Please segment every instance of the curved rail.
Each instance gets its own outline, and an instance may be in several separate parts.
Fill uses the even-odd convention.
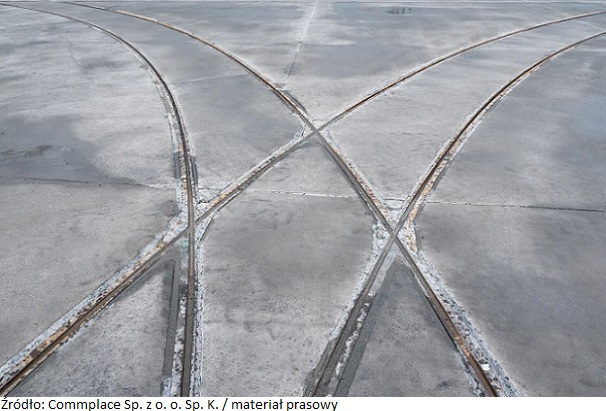
[[[0,377],[0,397],[7,394],[60,346],[137,279],[156,263],[176,241],[187,234],[188,238],[187,308],[186,323],[191,323],[191,312],[193,312],[195,271],[195,253],[194,206],[196,195],[194,188],[193,161],[180,110],[170,89],[155,66],[139,50],[126,40],[110,31],[92,23],[73,17],[54,12],[38,10],[20,5],[1,3],[0,5],[53,15],[92,27],[124,45],[143,61],[153,75],[159,87],[170,117],[175,119],[179,138],[179,160],[180,178],[186,192],[187,220],[187,229],[183,231],[167,242],[159,244],[129,272],[117,281],[107,285],[97,297],[76,311],[53,333],[42,341],[29,348],[28,352],[20,352],[20,358],[13,367]],[[188,366],[191,362],[191,336],[186,335],[184,348],[183,379],[187,382],[190,374]]]
[[[461,331],[445,307],[454,305],[452,301],[448,301],[442,296],[438,296],[418,265],[410,250],[397,236],[405,223],[414,220],[428,195],[449,163],[470,135],[473,129],[498,101],[543,65],[560,55],[582,44],[606,35],[606,32],[600,32],[557,50],[528,67],[491,96],[484,104],[477,109],[466,124],[449,142],[446,149],[439,157],[426,177],[415,191],[413,198],[393,230],[389,232],[391,236],[380,257],[381,264],[394,243],[403,254],[409,266],[447,332],[479,379],[488,396],[505,395],[516,395],[517,391],[498,366],[496,372],[487,373],[481,366],[476,356],[483,356],[482,360],[490,360],[477,351],[482,351],[482,343],[471,339],[469,335]],[[367,298],[378,274],[378,266],[363,289],[362,296],[358,301],[346,325],[347,332],[342,333],[330,354],[326,355],[327,361],[324,371],[317,384],[310,393],[314,395],[325,395],[330,394],[327,390],[331,380],[335,379],[337,366],[346,350],[346,345],[351,344],[351,338],[360,327],[357,322],[362,312],[368,313],[373,302]],[[487,362],[494,366],[495,360]],[[477,348],[473,351],[472,346]]]
[[[234,62],[252,75],[263,84],[312,130],[295,144],[289,143],[278,150],[281,154],[280,159],[294,150],[311,137],[317,135],[324,147],[350,180],[364,201],[374,213],[379,212],[381,221],[386,221],[389,214],[372,187],[365,178],[347,158],[341,151],[337,145],[321,133],[326,128],[367,103],[420,73],[467,52],[512,36],[548,26],[605,14],[606,11],[591,12],[554,20],[526,27],[484,40],[448,53],[420,66],[409,72],[391,81],[386,85],[379,88],[360,100],[352,104],[319,126],[314,124],[303,106],[289,94],[281,89],[270,79],[259,72],[234,54],[212,42],[192,32],[168,23],[142,15],[122,10],[114,10],[99,6],[68,1],[60,1],[64,4],[94,9],[110,13],[127,16],[158,25],[180,33],[215,50]],[[241,190],[241,185],[233,185],[219,196],[221,202],[236,195]],[[259,170],[259,173],[246,175],[251,180],[242,186],[246,186],[274,164],[278,160],[267,163],[266,167]]]
[[[181,33],[210,47],[234,61],[270,89],[311,131],[281,147],[234,183],[207,206],[201,216],[194,218],[194,208],[195,195],[191,161],[188,153],[184,153],[186,169],[184,173],[188,181],[188,228],[175,236],[173,240],[151,254],[148,264],[142,265],[107,297],[90,307],[90,313],[84,314],[65,332],[66,338],[54,337],[48,349],[40,345],[43,350],[36,358],[36,365],[41,362],[76,330],[97,313],[163,255],[167,248],[187,233],[189,241],[188,252],[187,329],[190,346],[186,347],[181,395],[189,395],[190,389],[191,364],[192,350],[194,282],[195,274],[195,225],[226,204],[272,166],[316,134],[325,148],[340,168],[377,220],[381,221],[389,232],[390,237],[354,306],[349,314],[349,318],[334,345],[329,346],[319,365],[317,378],[307,390],[308,394],[323,395],[334,374],[339,359],[356,320],[364,308],[368,293],[374,284],[379,269],[394,242],[403,254],[436,313],[460,352],[474,371],[488,395],[494,395],[505,392],[502,387],[495,388],[478,363],[474,355],[441,302],[425,278],[405,245],[398,239],[397,234],[413,213],[415,208],[423,198],[423,194],[430,190],[447,162],[452,148],[458,147],[467,129],[489,109],[494,102],[541,65],[557,55],[579,44],[604,34],[598,34],[562,49],[545,58],[511,81],[478,110],[472,119],[450,143],[419,188],[395,227],[391,227],[386,218],[386,212],[371,187],[333,143],[322,135],[321,131],[371,100],[412,77],[458,55],[490,43],[524,32],[554,24],[604,14],[606,11],[589,13],[547,22],[501,35],[452,52],[423,65],[378,89],[334,116],[319,127],[315,126],[304,108],[297,101],[267,78],[233,54],[193,33],[160,21],[128,12],[112,10],[92,5],[64,2],[69,5],[98,9],[106,12],[125,15],[159,25]],[[89,25],[122,42],[145,61],[161,82],[170,100],[179,124],[179,131],[187,148],[184,131],[177,105],[167,85],[153,65],[132,45],[109,31],[87,21],[57,13],[3,3],[4,5],[53,14]],[[0,393],[8,392],[8,384],[3,384]]]

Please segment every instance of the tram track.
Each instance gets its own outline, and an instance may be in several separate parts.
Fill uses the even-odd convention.
[[[24,373],[19,373],[21,381],[57,348],[155,263],[180,239],[188,236],[188,277],[186,329],[190,349],[186,347],[181,395],[190,395],[191,369],[192,347],[194,317],[193,304],[195,297],[195,226],[226,204],[275,164],[314,136],[318,138],[377,220],[382,222],[389,233],[390,237],[353,308],[349,315],[349,320],[333,347],[329,347],[318,368],[321,372],[312,387],[308,387],[307,394],[325,395],[330,393],[324,391],[333,375],[347,338],[343,339],[352,329],[350,320],[358,318],[383,262],[394,243],[404,256],[440,320],[457,347],[476,373],[488,395],[500,395],[504,391],[495,390],[444,307],[425,278],[405,244],[399,240],[398,233],[407,222],[413,220],[426,196],[451,158],[447,154],[461,145],[456,143],[463,140],[466,131],[489,110],[492,104],[486,103],[447,147],[417,190],[395,226],[389,224],[384,206],[361,174],[355,171],[354,166],[334,143],[320,132],[368,102],[412,77],[465,52],[513,35],[549,25],[602,14],[606,12],[594,12],[544,23],[496,37],[448,54],[419,67],[378,89],[331,118],[317,128],[302,105],[267,78],[240,59],[218,46],[192,33],[157,20],[127,12],[112,10],[86,4],[63,2],[73,6],[88,7],[111,13],[126,15],[160,25],[188,36],[226,56],[250,73],[274,93],[310,130],[281,147],[236,181],[226,190],[209,203],[200,214],[196,216],[196,195],[194,175],[188,152],[183,154],[185,168],[181,174],[187,176],[187,228],[181,231],[169,242],[160,245],[131,275],[95,304],[87,309],[62,336],[56,336],[33,351],[36,357]],[[168,95],[179,124],[179,133],[184,137],[185,133],[179,109],[167,85],[153,65],[135,48],[126,41],[107,30],[90,22],[74,17],[28,7],[0,3],[4,5],[53,14],[89,25],[122,42],[143,58],[161,82]],[[600,33],[550,55],[535,67],[527,69],[528,75],[546,61],[578,44],[604,34]],[[0,380],[0,395],[9,392],[16,384],[9,385]],[[509,85],[522,81],[520,76],[511,81]],[[493,102],[501,98],[495,94]],[[499,91],[505,93],[506,86]]]
[[[549,26],[567,22],[581,20],[585,18],[606,14],[606,11],[598,11],[596,12],[586,13],[546,22],[534,25],[489,38],[469,46],[464,47],[446,54],[422,65],[403,75],[372,92],[360,100],[353,103],[339,113],[333,116],[326,122],[318,128],[321,131],[350,114],[368,102],[383,94],[416,75],[464,53],[507,38],[534,30]]]
[[[474,371],[488,396],[517,395],[517,391],[510,383],[496,362],[483,347],[483,342],[472,338],[473,333],[461,332],[460,328],[449,313],[453,308],[461,315],[461,310],[442,289],[438,294],[421,269],[410,248],[399,239],[398,234],[405,224],[413,224],[429,194],[439,180],[446,168],[472,133],[474,129],[495,104],[524,80],[548,62],[560,55],[582,44],[606,35],[606,32],[600,32],[564,47],[541,59],[523,71],[495,93],[475,111],[469,120],[447,144],[424,179],[414,192],[412,199],[399,219],[394,229],[388,228],[390,237],[361,295],[345,327],[349,332],[342,333],[330,354],[324,356],[326,363],[323,372],[316,385],[307,392],[313,395],[327,395],[332,393],[327,390],[332,380],[340,378],[336,373],[337,366],[342,359],[343,353],[352,349],[350,344],[355,344],[355,336],[360,329],[359,318],[366,317],[372,306],[372,300],[369,301],[368,296],[383,262],[394,243],[401,252],[437,316],[468,364]],[[486,363],[493,371],[496,367],[497,372],[485,372]],[[477,356],[483,357],[478,362]],[[466,326],[471,325],[467,321]]]
[[[316,135],[332,157],[337,158],[341,168],[346,167],[346,174],[355,180],[354,185],[362,187],[366,193],[361,196],[370,207],[381,212],[384,220],[389,219],[389,213],[381,200],[367,180],[355,167],[341,150],[336,143],[322,134],[325,129],[374,99],[417,75],[453,58],[486,45],[523,33],[549,26],[606,14],[606,10],[581,14],[554,20],[530,26],[499,35],[450,52],[420,66],[378,88],[361,99],[351,104],[317,127],[303,106],[287,92],[283,90],[270,79],[259,72],[243,60],[232,53],[212,42],[190,31],[156,19],[127,11],[111,9],[99,6],[69,1],[59,1],[59,3],[93,9],[116,14],[127,16],[158,25],[180,33],[220,53],[244,69],[263,84],[295,114],[300,118],[311,131],[304,136],[297,144],[289,143],[278,150],[284,152],[284,156],[293,151],[306,141]],[[230,197],[241,187],[233,186],[219,196]],[[251,179],[256,179],[256,175],[250,175]]]
[[[154,247],[119,278],[105,283],[94,293],[95,297],[83,303],[70,312],[69,318],[59,320],[60,324],[52,334],[20,354],[18,360],[13,359],[14,366],[0,376],[0,396],[6,395],[38,366],[84,325],[160,260],[173,245],[185,235],[188,239],[186,312],[193,312],[195,279],[195,232],[194,227],[196,194],[195,190],[194,171],[195,165],[190,154],[190,148],[180,110],[170,89],[158,70],[144,54],[128,41],[107,29],[93,23],[59,13],[41,10],[8,3],[0,3],[0,5],[49,14],[86,25],[99,31],[122,44],[137,56],[147,67],[159,89],[170,118],[174,120],[178,137],[179,178],[181,182],[181,190],[185,191],[186,200],[187,228],[166,241],[159,241]],[[183,373],[183,386],[188,382],[192,348],[186,335],[184,350]],[[193,332],[192,320],[186,315],[186,333]]]

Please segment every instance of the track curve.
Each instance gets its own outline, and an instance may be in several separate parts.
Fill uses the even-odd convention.
[[[365,291],[357,298],[359,302],[349,316],[350,320],[355,322],[364,308],[364,303],[373,284],[377,273],[391,246],[395,243],[408,261],[441,321],[462,354],[471,365],[489,395],[507,393],[508,388],[501,386],[484,373],[468,344],[451,317],[417,265],[409,247],[398,239],[398,234],[404,225],[414,220],[420,206],[457,149],[464,141],[467,132],[492,106],[500,98],[532,72],[551,59],[575,46],[604,34],[593,36],[558,51],[530,67],[492,96],[489,101],[477,110],[473,117],[450,142],[415,193],[405,212],[393,227],[387,219],[387,212],[371,187],[335,143],[322,134],[323,130],[375,98],[411,78],[451,58],[493,42],[541,27],[602,14],[606,12],[595,12],[548,22],[483,41],[469,47],[455,51],[430,62],[392,81],[353,104],[321,125],[316,127],[303,106],[266,77],[226,50],[194,34],[162,22],[130,13],[110,10],[99,7],[74,3],[66,3],[71,5],[94,8],[108,12],[126,15],[170,28],[200,42],[226,56],[246,70],[269,89],[294,113],[307,125],[310,131],[274,152],[211,202],[200,216],[195,216],[195,200],[194,179],[189,157],[184,152],[184,163],[186,168],[182,173],[187,176],[188,207],[188,220],[186,232],[182,231],[170,244],[185,235],[189,237],[189,263],[190,271],[195,265],[195,226],[227,203],[267,170],[313,136],[317,136],[333,159],[343,172],[376,219],[388,229],[390,236],[389,244],[385,247],[379,262],[365,286]],[[320,373],[316,382],[307,389],[309,394],[323,395],[333,375],[344,349],[345,342],[354,328],[353,322],[346,326],[335,345],[327,350],[326,363],[317,366]],[[123,39],[117,38],[110,32],[89,22],[72,17],[56,14],[62,17],[69,18],[96,28],[124,43],[135,52],[140,53]],[[168,94],[176,117],[180,119],[178,107],[166,83],[161,81]],[[182,395],[189,393],[188,380],[191,372],[184,369],[184,381]],[[194,291],[192,287],[188,292],[188,301],[194,301]],[[160,80],[160,73],[141,55]],[[195,274],[192,270],[189,283],[193,287]],[[180,134],[184,136],[183,124],[179,121]],[[191,347],[186,353],[186,358],[191,358]],[[156,251],[154,255],[159,258],[161,251]],[[188,324],[187,330],[193,329],[192,323]]]
[[[0,395],[5,395],[24,379],[41,363],[116,297],[127,288],[148,269],[178,240],[186,234],[188,238],[188,261],[187,310],[193,312],[193,292],[195,285],[195,235],[194,226],[195,212],[194,208],[195,196],[193,170],[195,166],[189,153],[190,149],[179,109],[169,87],[153,64],[136,48],[129,42],[110,31],[92,23],[70,16],[12,4],[1,3],[2,6],[19,8],[53,15],[88,26],[101,32],[124,45],[145,63],[158,85],[170,116],[175,120],[179,139],[179,166],[182,185],[186,194],[187,228],[164,243],[156,244],[152,252],[147,254],[136,263],[131,270],[123,274],[120,278],[105,284],[94,293],[95,297],[70,312],[67,318],[63,318],[52,328],[58,328],[50,336],[29,346],[9,362],[10,368],[3,370],[0,381]],[[191,362],[191,342],[193,337],[189,336],[185,342],[184,377],[188,378],[190,374],[188,367]]]

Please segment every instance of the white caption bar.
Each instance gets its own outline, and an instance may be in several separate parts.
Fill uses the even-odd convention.
[[[419,407],[436,407],[450,411],[486,411],[487,407],[492,411],[510,411],[513,405],[517,411],[529,410],[536,411],[537,407],[553,406],[564,407],[592,407],[589,409],[606,409],[606,397],[592,398],[500,398],[493,399],[479,398],[446,398],[378,397],[325,397],[321,398],[279,397],[224,397],[192,398],[136,397],[16,397],[14,398],[0,398],[0,410],[89,411],[105,410],[136,411],[171,411],[175,410],[194,411],[282,410],[286,411],[307,410],[352,411],[415,410]]]

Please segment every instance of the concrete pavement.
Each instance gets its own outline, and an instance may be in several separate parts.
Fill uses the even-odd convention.
[[[228,2],[10,2],[0,4],[0,210],[0,330],[0,384],[18,383],[11,395],[180,395],[183,383],[192,395],[260,396],[325,394],[362,396],[602,395],[606,392],[605,313],[606,219],[606,64],[606,4],[602,2]],[[23,380],[11,380],[37,351],[100,300],[100,310]],[[111,301],[101,299],[131,275],[139,278]]]

